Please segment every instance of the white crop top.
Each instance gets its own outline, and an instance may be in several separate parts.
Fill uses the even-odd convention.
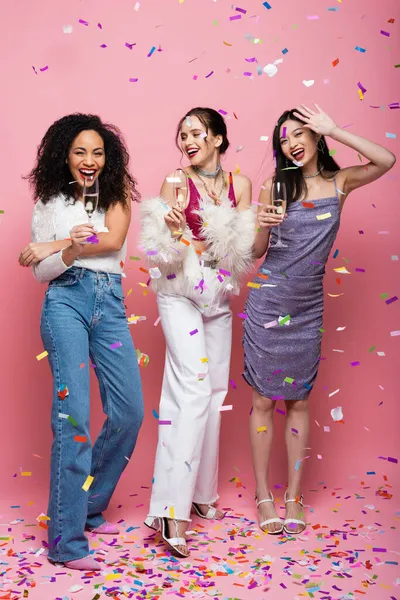
[[[31,238],[34,243],[62,240],[70,237],[70,230],[76,225],[88,223],[88,217],[81,201],[75,201],[60,194],[44,204],[39,200],[34,207],[32,218],[31,233]],[[127,245],[126,238],[121,250],[96,256],[85,257],[81,256],[77,258],[71,266],[83,267],[92,270],[118,274],[122,274],[122,268],[120,263],[125,261]],[[34,277],[39,281],[45,283],[57,278],[69,268],[62,260],[62,250],[33,266]],[[95,210],[90,221],[98,232],[107,231],[105,224],[105,213]]]

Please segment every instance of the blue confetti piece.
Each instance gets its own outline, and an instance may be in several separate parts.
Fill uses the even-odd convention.
[[[282,51],[282,54],[284,54],[288,53],[288,49],[286,48],[285,47]]]
[[[152,413],[154,417],[158,420],[159,418],[159,416],[155,409],[153,409]]]
[[[336,258],[338,256],[339,252],[339,251],[337,248],[334,253],[333,258]]]
[[[156,47],[153,46],[147,56],[148,58],[151,57],[154,52],[155,52],[156,48]]]
[[[313,387],[309,384],[308,383],[304,383],[304,387],[308,390],[311,390],[312,388]]]
[[[355,50],[360,52],[363,53],[367,52],[365,51],[367,50],[361,47],[357,46],[356,45]]]
[[[397,134],[386,132],[386,138],[395,139],[396,139],[397,136],[395,135]]]
[[[263,2],[263,6],[268,10],[272,8],[270,4],[267,2]]]
[[[337,7],[328,7],[328,11],[332,12],[337,11],[340,9]]]

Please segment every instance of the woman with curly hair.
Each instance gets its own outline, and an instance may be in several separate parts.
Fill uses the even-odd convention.
[[[49,560],[77,570],[100,570],[100,564],[90,555],[85,530],[101,534],[117,534],[119,530],[104,519],[103,513],[134,448],[143,417],[143,404],[140,375],[135,351],[127,324],[121,280],[121,274],[126,252],[126,238],[130,222],[130,200],[138,198],[135,180],[128,171],[129,156],[118,129],[101,121],[96,115],[72,114],[59,119],[47,131],[38,149],[36,165],[28,177],[34,189],[35,203],[32,221],[32,242],[21,251],[20,265],[33,266],[34,277],[40,282],[48,282],[41,318],[41,333],[44,347],[48,354],[54,381],[52,417],[53,442],[51,456],[50,495],[48,511]],[[107,417],[93,448],[90,439],[90,367],[94,368],[99,384],[103,408]],[[98,204],[92,215],[90,225],[83,205],[83,190],[92,188],[97,178],[99,186]]]

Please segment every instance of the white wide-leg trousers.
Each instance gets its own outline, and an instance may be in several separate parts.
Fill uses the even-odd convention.
[[[192,502],[203,504],[214,503],[217,499],[219,438],[221,417],[219,410],[225,399],[228,389],[232,331],[232,317],[229,305],[229,297],[218,295],[217,272],[207,266],[204,270],[205,289],[203,293],[193,291],[192,297],[158,294],[157,299],[161,321],[166,341],[166,358],[159,412],[159,432],[149,516],[165,517],[190,521],[191,506]]]

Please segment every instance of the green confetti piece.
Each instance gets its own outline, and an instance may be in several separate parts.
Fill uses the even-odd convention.
[[[0,214],[4,214],[4,210],[0,210]]]
[[[134,256],[130,256],[129,259],[132,260],[141,260],[141,258],[139,257]]]
[[[72,417],[69,415],[67,420],[75,427],[79,426],[78,425],[77,421]]]
[[[396,68],[400,68],[400,64],[397,64],[393,66]]]
[[[216,20],[214,20],[213,23],[214,26],[217,26],[218,25],[218,21]]]
[[[319,331],[322,333],[325,333],[326,330],[322,328],[321,327]]]
[[[284,380],[284,382],[291,384],[294,382],[294,379],[290,377],[286,377]]]
[[[334,156],[336,154],[337,150],[335,149],[331,149],[330,151],[329,149],[329,154],[330,156]]]
[[[371,346],[368,350],[368,352],[373,352],[376,348],[376,346],[375,345]]]
[[[384,293],[380,294],[381,299],[385,299],[390,295],[387,293]]]
[[[280,319],[279,325],[281,326],[283,325],[290,320],[290,315],[285,316],[281,321]]]

